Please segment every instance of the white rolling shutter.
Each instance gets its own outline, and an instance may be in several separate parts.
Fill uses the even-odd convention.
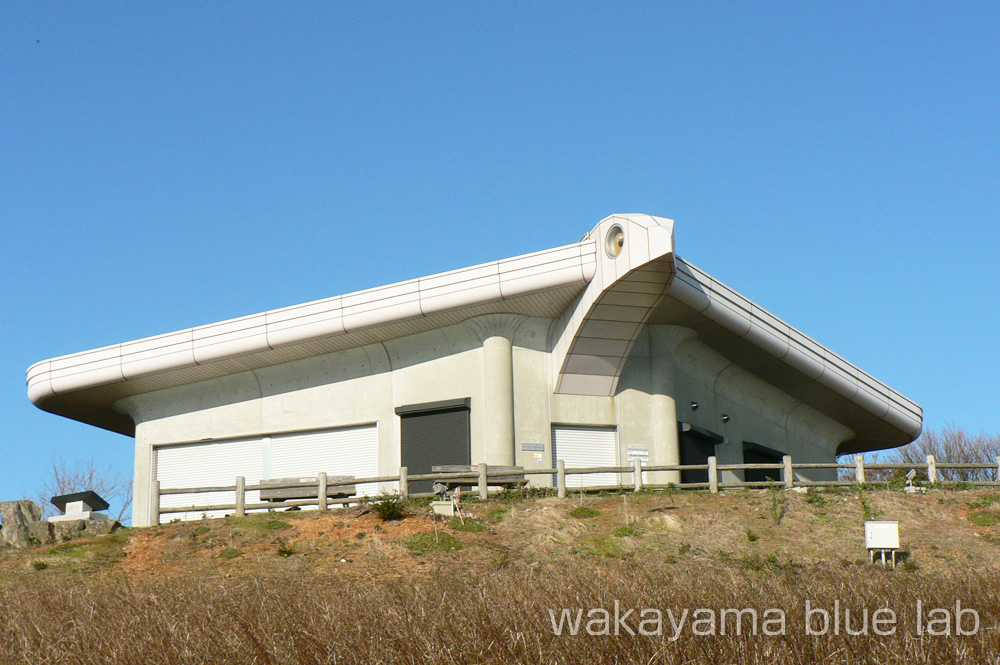
[[[309,432],[275,435],[271,436],[269,478],[314,477],[321,472],[326,472],[328,476],[349,475],[357,478],[378,476],[378,433],[376,424],[361,426]],[[378,483],[365,483],[357,486],[357,494],[372,495],[379,493]]]
[[[161,489],[235,485],[237,476],[244,476],[247,485],[259,483],[262,477],[263,465],[262,440],[258,438],[161,446],[153,448],[152,477],[160,482]],[[235,503],[235,492],[220,492],[162,495],[160,501],[161,508]],[[182,513],[164,513],[161,519],[199,519],[207,512],[196,510]],[[247,504],[259,502],[259,491],[247,491],[246,496]],[[207,511],[209,517],[220,517],[233,511]]]
[[[552,439],[553,455],[556,461],[562,460],[567,468],[618,466],[618,447],[616,428],[573,426],[552,426]],[[618,486],[620,482],[617,473],[600,473],[581,475],[566,475],[566,487]]]

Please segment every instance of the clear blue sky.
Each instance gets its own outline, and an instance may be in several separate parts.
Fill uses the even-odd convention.
[[[613,212],[646,212],[676,219],[677,252],[923,405],[930,429],[947,424],[1000,433],[1000,290],[997,266],[1000,229],[1000,3],[340,3],[0,3],[0,275],[3,342],[0,348],[0,500],[36,491],[52,453],[131,468],[132,439],[40,412],[27,401],[24,372],[38,360],[577,241],[600,219]]]

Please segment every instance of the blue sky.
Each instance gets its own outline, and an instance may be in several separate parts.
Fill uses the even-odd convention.
[[[26,400],[24,371],[38,360],[577,241],[600,219],[614,212],[645,212],[675,219],[677,252],[923,405],[926,424],[1000,432],[1000,290],[996,269],[1000,232],[1000,4],[994,3],[151,3],[0,3],[0,309],[4,331],[0,357],[0,500],[37,491],[52,453],[131,470],[132,440],[39,411]]]

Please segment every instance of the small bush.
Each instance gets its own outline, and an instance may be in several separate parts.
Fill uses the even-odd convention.
[[[570,511],[570,515],[577,518],[591,518],[599,516],[601,513],[593,508],[586,506],[578,506]]]
[[[35,571],[40,571],[44,570],[48,568],[48,564],[43,561],[36,560],[31,563]]]
[[[413,554],[419,556],[430,553],[443,553],[462,549],[463,545],[461,541],[445,531],[416,533],[404,542]]]
[[[392,521],[401,519],[405,516],[404,505],[404,500],[401,496],[384,494],[370,504],[372,509],[381,520],[386,521]]]
[[[233,559],[242,556],[243,552],[241,550],[231,547],[227,547],[220,552],[220,558],[227,559]]]
[[[276,554],[280,557],[287,558],[295,554],[295,550],[283,541],[279,540],[277,549]]]

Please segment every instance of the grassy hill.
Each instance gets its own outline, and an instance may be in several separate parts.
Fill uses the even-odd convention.
[[[434,521],[425,505],[408,504],[404,519],[385,522],[369,506],[321,513],[304,511],[171,524],[25,550],[0,552],[0,663],[89,663],[514,662],[851,662],[992,662],[1000,652],[1000,494],[935,490],[920,496],[885,490],[804,493],[769,491],[722,493],[670,492],[603,495],[571,498],[507,496],[481,503],[465,499],[464,520]],[[868,564],[861,528],[865,519],[898,519],[904,556],[896,571]],[[977,612],[980,624],[973,635],[956,635],[956,602]],[[807,634],[806,602],[830,615],[830,631],[819,635]],[[876,635],[872,617],[878,609],[894,611],[893,634]],[[821,616],[812,612],[812,633],[821,629]],[[951,615],[944,635],[944,614],[929,614],[940,607]],[[578,635],[567,634],[579,610]],[[763,626],[766,613],[783,623]],[[612,615],[633,610],[620,624]],[[869,634],[846,634],[865,625]]]

